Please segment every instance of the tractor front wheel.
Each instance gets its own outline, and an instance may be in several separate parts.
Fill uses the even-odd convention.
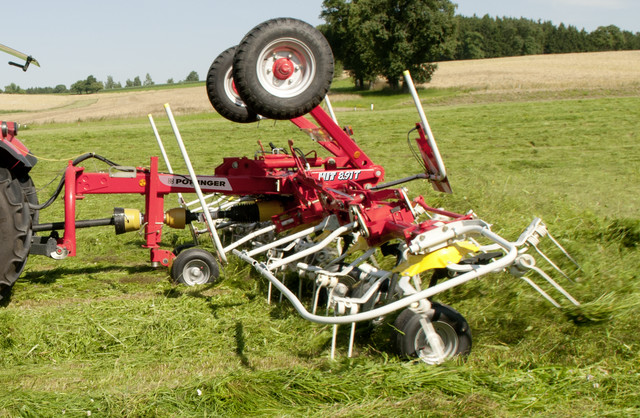
[[[32,213],[29,206],[29,200],[34,198],[26,197],[25,191],[31,190],[32,184],[29,178],[21,179],[16,178],[7,168],[0,168],[0,236],[3,240],[0,244],[0,296],[8,296],[11,288],[22,272],[26,263],[31,243],[32,231],[31,222],[33,217],[37,217],[37,213]]]
[[[175,282],[185,284],[189,286],[193,286],[215,282],[219,275],[219,268],[215,257],[209,252],[200,248],[189,248],[179,253],[173,262],[171,269],[171,276]]]
[[[468,323],[462,315],[449,306],[432,301],[432,313],[429,318],[436,333],[442,341],[444,356],[440,357],[434,352],[427,339],[421,323],[421,315],[414,312],[409,309],[404,310],[397,318],[394,325],[398,332],[397,341],[400,354],[410,358],[418,358],[428,364],[437,364],[459,355],[464,356],[468,355],[471,349],[472,341],[471,333]]]

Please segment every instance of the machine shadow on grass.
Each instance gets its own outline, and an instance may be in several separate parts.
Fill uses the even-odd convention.
[[[78,276],[102,273],[114,271],[125,272],[129,275],[139,273],[146,273],[158,270],[148,265],[141,265],[125,266],[119,265],[103,266],[66,267],[58,267],[47,270],[36,270],[27,272],[21,277],[21,281],[25,281],[31,284],[53,284],[59,279],[68,276]]]

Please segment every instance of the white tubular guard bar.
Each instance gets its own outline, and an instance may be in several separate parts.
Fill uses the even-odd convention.
[[[269,280],[292,304],[297,311],[304,319],[321,324],[347,324],[355,322],[368,321],[404,308],[414,303],[489,273],[506,268],[512,264],[518,255],[518,249],[514,244],[504,239],[491,231],[485,226],[475,221],[461,221],[454,224],[449,224],[449,232],[453,232],[453,235],[449,234],[442,238],[441,243],[446,243],[452,236],[461,237],[467,234],[474,234],[481,235],[491,240],[505,250],[506,254],[502,257],[488,264],[474,266],[473,270],[429,288],[408,296],[396,301],[369,311],[341,316],[323,316],[310,313],[296,296],[279,280],[273,274],[270,270],[270,266],[253,258],[246,251],[233,250],[234,254],[246,262],[251,264],[258,272]],[[432,240],[431,245],[437,245]]]
[[[429,144],[432,150],[437,163],[438,175],[433,179],[438,180],[444,180],[446,177],[446,170],[434,137],[427,119],[419,97],[409,71],[405,70],[403,73],[407,87],[408,87],[417,109],[424,130]]]

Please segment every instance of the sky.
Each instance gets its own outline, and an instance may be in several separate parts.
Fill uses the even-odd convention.
[[[138,75],[143,82],[147,72],[155,83],[161,84],[172,78],[176,82],[185,79],[191,71],[196,71],[203,81],[210,65],[220,52],[238,43],[247,32],[262,21],[277,17],[294,17],[315,25],[323,23],[319,16],[322,8],[322,0],[184,0],[180,1],[156,0],[111,0],[104,2],[81,0],[16,0],[3,3],[0,43],[30,55],[38,60],[42,67],[31,67],[26,73],[5,63],[15,58],[0,52],[0,90],[13,82],[23,88],[36,87],[53,87],[59,84],[70,85],[91,75],[104,82],[109,76],[124,85],[127,79],[133,80]],[[640,0],[544,0],[528,1],[506,0],[453,0],[458,5],[457,13],[465,16],[522,17],[535,20],[551,21],[556,25],[563,23],[593,32],[598,26],[615,25],[624,30],[640,32]]]

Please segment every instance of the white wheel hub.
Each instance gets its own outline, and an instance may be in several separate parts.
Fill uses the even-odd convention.
[[[282,98],[289,98],[294,97],[305,91],[313,82],[316,70],[316,62],[312,52],[306,45],[297,39],[289,38],[280,38],[269,43],[262,51],[257,61],[257,75],[260,85],[268,92],[274,96]]]

